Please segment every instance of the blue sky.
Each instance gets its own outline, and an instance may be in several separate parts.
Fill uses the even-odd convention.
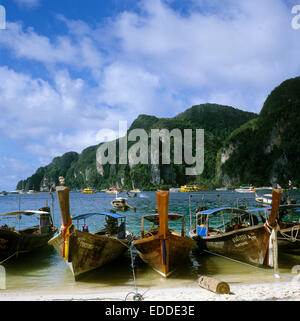
[[[48,164],[53,158],[71,150],[81,152],[84,148],[101,142],[101,129],[118,130],[118,120],[127,120],[129,125],[140,114],[150,114],[159,117],[171,117],[193,105],[207,102],[223,104],[258,113],[271,90],[285,80],[300,75],[300,29],[296,30],[291,27],[291,8],[300,1],[268,0],[139,0],[0,0],[0,4],[6,8],[6,30],[0,30],[0,190],[13,190],[18,181],[32,175],[38,167]]]

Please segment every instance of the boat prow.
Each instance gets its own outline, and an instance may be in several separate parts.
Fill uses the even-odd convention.
[[[158,191],[156,194],[159,214],[151,214],[142,217],[142,228],[141,235],[138,239],[133,241],[133,243],[141,259],[162,276],[166,278],[181,264],[187,259],[191,250],[195,243],[195,241],[185,235],[185,216],[178,214],[168,214],[168,208],[169,192],[163,191]],[[182,218],[182,227],[181,232],[179,232],[169,229],[168,224],[168,220],[177,220]],[[153,227],[157,224],[157,228],[151,228],[147,231],[144,231],[144,226],[145,220],[151,221]]]
[[[98,268],[120,257],[128,248],[128,237],[130,233],[126,231],[126,218],[120,214],[104,212],[88,213],[71,218],[69,203],[69,189],[66,187],[57,187],[56,189],[60,206],[62,219],[62,228],[59,234],[51,239],[48,243],[53,246],[65,261],[76,279],[88,272]],[[73,221],[84,221],[92,216],[100,216],[105,217],[106,224],[103,229],[90,233],[88,230],[88,226],[84,223],[82,232],[73,225]]]

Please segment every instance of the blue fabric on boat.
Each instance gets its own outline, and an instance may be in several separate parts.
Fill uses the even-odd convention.
[[[197,213],[206,214],[211,214],[211,213],[226,209],[232,209],[229,207],[224,207],[220,208],[210,209],[199,212]]]
[[[105,212],[98,212],[96,213],[88,213],[79,215],[75,217],[72,217],[72,220],[78,220],[85,219],[92,216],[97,215],[102,215],[109,216],[115,218],[125,218],[125,216],[115,213]]]
[[[255,208],[246,210],[247,212],[260,211],[265,210],[269,210],[273,207],[264,207],[260,208]]]
[[[207,227],[205,226],[197,226],[196,228],[196,232],[198,236],[204,237],[207,236]]]
[[[166,255],[167,257],[166,249],[165,240],[163,240],[163,245],[162,243],[163,249],[163,265],[166,265]]]

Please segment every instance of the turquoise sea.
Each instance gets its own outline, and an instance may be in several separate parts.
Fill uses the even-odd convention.
[[[70,271],[62,259],[51,246],[33,253],[21,256],[17,259],[13,258],[3,263],[6,271],[6,289],[1,291],[59,291],[87,291],[109,287],[134,288],[134,282],[131,264],[131,257],[129,252],[121,259],[86,275],[79,281],[75,281]],[[195,248],[190,255],[190,259],[169,278],[165,280],[147,266],[133,252],[134,262],[134,268],[137,286],[144,291],[157,287],[161,288],[165,287],[188,286],[195,283],[201,275],[207,275],[219,278],[228,282],[254,282],[273,281],[274,277],[270,270],[261,270],[209,254],[200,254]],[[201,193],[192,193],[192,198],[188,198],[191,193],[170,193],[169,208],[170,213],[185,214],[187,234],[190,226],[189,202],[190,202],[193,215],[198,206],[204,205],[208,208],[213,208],[221,206],[230,206],[245,205],[249,208],[258,207],[253,193],[243,194],[228,190],[229,191],[209,191]],[[0,213],[18,210],[36,210],[48,204],[54,211],[54,224],[60,229],[61,223],[59,206],[55,192],[52,197],[47,193],[39,193],[37,194],[10,194],[0,197]],[[70,192],[70,208],[72,216],[90,212],[108,211],[112,208],[110,203],[115,196],[102,192],[94,194],[83,194],[79,192]],[[141,216],[154,212],[156,205],[155,192],[143,191],[135,198],[128,198],[127,201],[129,205],[135,208],[121,214],[126,216],[127,229],[136,235],[140,233]],[[288,282],[295,275],[291,273],[292,267],[300,264],[300,256],[289,254],[279,254],[279,272],[286,276],[281,279]],[[21,227],[37,224],[37,219],[33,216],[21,218]],[[91,232],[100,223],[94,218],[87,222]],[[300,191],[292,191],[290,196],[300,202]],[[270,190],[260,190],[259,195],[270,193]],[[14,218],[7,223],[14,224]],[[0,225],[8,222],[1,220]],[[127,197],[122,193],[118,195]]]

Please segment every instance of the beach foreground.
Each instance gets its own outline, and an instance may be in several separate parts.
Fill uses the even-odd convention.
[[[286,282],[280,281],[257,284],[230,284],[231,294],[217,294],[202,288],[196,283],[194,286],[178,288],[150,289],[145,290],[141,288],[137,291],[143,295],[144,301],[277,301],[300,301],[300,281],[294,281]],[[13,292],[2,290],[0,292],[0,301],[124,301],[125,299],[132,302],[135,292],[132,287],[124,288],[109,287],[105,289],[101,288],[86,292],[82,291],[78,292],[67,293],[62,291],[42,292],[30,292],[26,291],[22,292]]]

